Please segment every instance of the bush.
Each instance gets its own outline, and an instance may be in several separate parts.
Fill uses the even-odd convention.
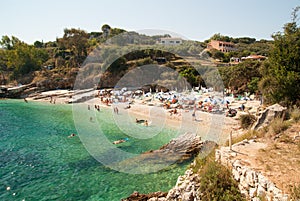
[[[272,130],[275,134],[278,134],[288,129],[290,125],[290,123],[286,121],[283,121],[279,118],[275,118],[277,119],[274,119],[270,125],[270,126]]]
[[[298,107],[294,107],[290,113],[290,117],[296,122],[298,122],[300,119],[300,109]]]
[[[244,129],[248,129],[255,121],[256,119],[254,115],[250,114],[244,114],[239,116],[241,117],[239,118],[241,127]]]
[[[224,166],[215,161],[210,159],[206,161],[203,167],[199,172],[200,180],[200,184],[199,192],[203,201],[220,201],[218,200],[229,201],[235,200],[237,201],[246,199],[242,195],[239,190],[237,181],[234,180],[230,171]]]

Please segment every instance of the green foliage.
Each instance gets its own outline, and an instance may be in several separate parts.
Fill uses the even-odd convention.
[[[39,48],[43,48],[44,47],[44,43],[39,41],[35,41],[34,43],[34,47]]]
[[[9,50],[10,50],[14,49],[14,48],[17,44],[22,43],[18,38],[13,36],[10,38],[9,36],[5,35],[4,37],[3,35],[1,42],[0,40],[0,44],[4,49]]]
[[[236,200],[237,201],[241,200],[245,200],[241,194],[239,190],[237,182],[233,178],[231,173],[228,169],[217,162],[213,160],[207,160],[202,168],[199,173],[200,179],[200,185],[199,192],[201,195],[201,200],[208,201],[217,201],[221,200],[228,201]]]
[[[258,77],[252,77],[250,83],[249,82],[247,86],[250,92],[250,93],[254,93],[258,91],[258,85],[260,78]]]
[[[205,83],[204,82],[202,78],[199,74],[199,73],[194,67],[186,65],[182,66],[180,66],[179,73],[180,75],[184,77],[191,86],[197,86],[202,85],[203,87]]]
[[[271,52],[268,62],[265,64],[261,70],[263,77],[259,85],[267,102],[272,103],[281,102],[286,105],[291,104],[295,104],[300,98],[300,53],[299,49],[300,45],[300,29],[297,25],[295,21],[291,22],[292,23],[287,23],[284,27],[284,32],[282,33],[279,32],[273,35],[274,43],[274,47]]]
[[[85,59],[87,57],[88,39],[88,35],[85,31],[78,29],[70,28],[72,29],[65,29],[63,38],[57,39],[58,48],[56,50],[56,58],[61,57],[65,60],[67,60],[64,64],[68,67],[79,67]]]
[[[256,91],[258,87],[257,86],[258,79],[260,79],[261,75],[259,71],[261,64],[261,62],[257,61],[245,61],[235,66],[225,67],[223,67],[219,68],[220,74],[224,83],[225,87],[238,90],[238,92],[244,92],[249,90],[252,93]]]
[[[44,62],[48,59],[48,55],[46,51],[43,49],[39,49],[20,41],[17,39],[13,37],[10,41],[19,41],[17,42],[12,42],[8,49],[5,52],[5,57],[7,69],[8,70],[13,72],[12,77],[13,79],[17,79],[21,77],[24,75],[36,70],[39,70]]]
[[[254,115],[250,114],[242,114],[241,116],[240,114],[239,121],[240,119],[240,124],[243,129],[247,129],[254,123],[256,119]]]
[[[215,59],[223,60],[225,57],[224,53],[218,50],[214,49],[213,48],[210,52],[211,57]]]
[[[228,36],[224,36],[219,33],[215,34],[209,39],[212,40],[217,40],[221,41],[230,42],[234,39],[233,38]]]

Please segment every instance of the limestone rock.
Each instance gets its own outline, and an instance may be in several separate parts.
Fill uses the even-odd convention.
[[[257,192],[257,196],[260,197],[264,197],[266,194],[266,192],[265,188],[261,187],[263,186],[258,185]]]
[[[156,192],[148,194],[140,194],[140,193],[136,191],[134,192],[127,198],[120,200],[123,201],[144,201],[148,200],[155,201],[163,201],[167,200],[165,198],[165,196],[168,194],[164,192]]]
[[[271,121],[277,117],[282,117],[285,112],[286,112],[287,108],[283,107],[282,106],[278,104],[274,104],[266,108],[261,114],[257,121],[253,126],[252,129],[254,130],[258,130],[270,124]]]

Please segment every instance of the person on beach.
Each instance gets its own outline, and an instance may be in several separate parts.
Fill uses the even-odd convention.
[[[25,98],[24,97],[24,102],[27,103],[28,103],[27,99]]]
[[[88,110],[90,110],[90,105],[88,105]]]
[[[229,108],[228,112],[226,113],[226,117],[232,117],[236,116],[237,112],[235,109],[233,109]]]
[[[240,104],[242,105],[238,108],[242,111],[246,110],[245,109],[245,105],[244,104]]]
[[[136,123],[141,124],[141,123],[145,123],[145,120],[141,119],[142,120],[138,120],[136,117]],[[146,119],[146,121],[147,121],[147,120]]]
[[[116,108],[115,106],[114,110],[117,115],[119,111],[117,106]]]
[[[196,115],[194,110],[192,114],[193,121],[196,121]]]
[[[196,104],[194,104],[194,107],[192,115],[193,121],[196,121]]]

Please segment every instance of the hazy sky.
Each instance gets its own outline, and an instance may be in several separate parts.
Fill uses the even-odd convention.
[[[254,37],[258,39],[270,39],[271,34],[281,30],[284,24],[291,21],[291,11],[298,5],[300,5],[300,0],[204,0],[126,0],[87,0],[83,1],[71,0],[7,0],[0,3],[1,7],[0,16],[1,21],[0,32],[0,36],[6,35],[10,36],[13,35],[26,42],[31,43],[37,40],[49,41],[53,41],[58,37],[62,37],[64,28],[80,28],[88,32],[100,30],[102,25],[106,23],[113,27],[121,28],[132,31],[137,31],[145,29],[165,30],[177,33],[184,36],[189,39],[202,41],[217,33],[234,37],[240,37],[245,36]]]

